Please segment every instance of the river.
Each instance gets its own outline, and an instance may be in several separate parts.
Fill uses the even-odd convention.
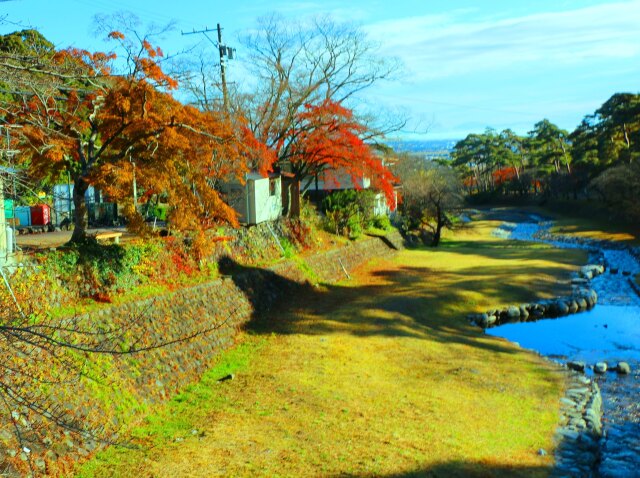
[[[593,475],[603,478],[640,477],[640,297],[631,284],[631,279],[640,272],[640,265],[630,250],[615,243],[585,240],[551,235],[549,231],[551,223],[535,215],[519,217],[520,222],[505,222],[494,232],[497,236],[519,240],[545,242],[561,248],[581,248],[589,250],[590,263],[606,265],[606,272],[591,280],[590,285],[598,294],[598,305],[592,310],[556,319],[540,320],[536,322],[511,323],[485,330],[487,334],[507,339],[559,362],[582,361],[588,365],[586,372],[599,384],[602,393],[604,434],[601,444],[600,460]],[[594,374],[593,367],[597,362],[605,362],[612,370],[620,360],[631,364],[632,374],[620,375],[612,371],[601,374]]]

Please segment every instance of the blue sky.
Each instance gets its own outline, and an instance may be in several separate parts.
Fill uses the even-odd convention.
[[[177,51],[196,37],[183,37],[180,32],[223,24],[226,43],[237,46],[239,59],[230,65],[230,76],[240,75],[243,51],[237,37],[253,27],[258,17],[274,12],[293,18],[330,13],[336,20],[357,22],[371,39],[380,45],[380,55],[400,57],[403,67],[394,81],[378,85],[366,93],[365,102],[405,111],[413,120],[407,129],[420,134],[404,132],[403,136],[413,139],[457,138],[492,127],[499,130],[509,127],[524,134],[539,120],[546,118],[571,131],[586,114],[591,113],[615,92],[640,92],[640,0],[601,1],[595,0],[478,1],[466,0],[401,0],[245,1],[190,1],[138,0],[134,2],[98,0],[13,0],[0,3],[0,16],[6,14],[8,22],[0,26],[0,34],[24,27],[35,27],[59,47],[73,46],[96,50],[108,48],[92,32],[94,15],[130,10],[143,21],[161,24],[174,20],[177,28],[158,43],[166,52]]]

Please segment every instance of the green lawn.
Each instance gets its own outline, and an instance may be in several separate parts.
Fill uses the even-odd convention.
[[[83,467],[77,476],[201,477],[220,476],[447,476],[547,476],[552,461],[553,441],[563,386],[562,374],[544,360],[505,341],[485,335],[465,322],[465,314],[501,304],[517,303],[568,292],[568,273],[586,260],[584,253],[498,240],[489,233],[498,223],[482,222],[459,231],[438,249],[403,251],[391,260],[378,260],[354,272],[352,281],[319,287],[308,296],[292,298],[289,309],[266,318],[241,337],[241,346],[225,354],[220,365],[199,383],[171,402],[160,415],[148,418],[146,426],[133,431],[131,442],[140,448],[110,449]],[[216,378],[235,372],[236,379],[218,383]],[[549,456],[537,456],[541,447],[549,452]]]

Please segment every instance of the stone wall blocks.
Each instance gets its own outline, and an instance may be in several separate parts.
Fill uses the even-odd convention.
[[[168,292],[164,295],[101,309],[98,314],[101,320],[121,323],[130,317],[144,313],[148,319],[148,333],[152,341],[165,341],[167,337],[188,335],[202,328],[204,324],[221,323],[221,327],[204,336],[155,350],[132,359],[117,360],[113,376],[122,381],[118,386],[133,393],[140,402],[152,404],[169,398],[172,393],[199,379],[202,373],[212,366],[216,357],[223,351],[233,345],[238,332],[244,328],[254,315],[274,307],[280,300],[288,298],[296,291],[284,284],[308,284],[308,278],[294,261],[284,261],[267,270],[256,269],[240,276],[225,277],[191,287]],[[315,254],[305,259],[307,266],[323,281],[343,280],[345,276],[338,259],[340,258],[347,269],[353,269],[368,260],[389,255],[396,252],[378,238],[371,238],[348,245],[344,249]],[[59,459],[69,459],[70,450],[61,450]],[[394,243],[403,243],[399,233],[392,233]],[[118,419],[114,416],[104,416],[105,423],[112,423]],[[84,319],[91,320],[91,315],[85,314]],[[259,310],[254,310],[254,305],[258,306]]]

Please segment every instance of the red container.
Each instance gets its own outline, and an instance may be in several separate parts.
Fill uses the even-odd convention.
[[[35,225],[42,226],[49,224],[50,220],[50,210],[49,206],[45,204],[33,206],[30,208],[31,216],[31,225]]]

